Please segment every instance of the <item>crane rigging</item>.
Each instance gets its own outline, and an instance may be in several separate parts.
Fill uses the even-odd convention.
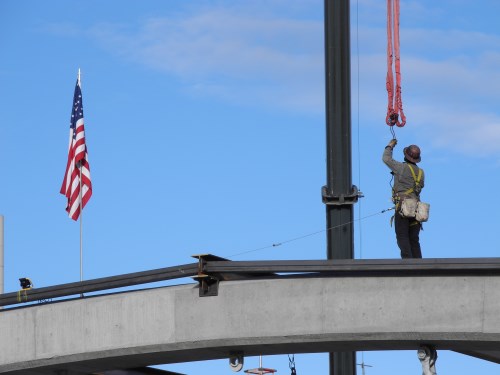
[[[388,96],[388,103],[386,119],[386,124],[390,126],[391,132],[395,138],[393,126],[403,127],[406,123],[406,118],[403,109],[401,90],[401,77],[400,54],[399,24],[400,22],[400,7],[399,0],[387,0],[387,72],[386,85]]]

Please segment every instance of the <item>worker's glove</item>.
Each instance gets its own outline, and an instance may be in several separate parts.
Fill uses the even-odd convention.
[[[388,148],[389,146],[392,150],[394,148],[397,143],[397,140],[396,139],[392,139],[388,144]]]

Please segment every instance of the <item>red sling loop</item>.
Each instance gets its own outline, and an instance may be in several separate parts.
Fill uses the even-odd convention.
[[[396,125],[402,128],[406,122],[406,118],[404,114],[402,106],[401,89],[400,51],[399,28],[400,9],[399,0],[387,0],[387,59],[387,65],[388,69],[387,73],[386,86],[388,94],[388,104],[386,120],[387,125],[392,126]],[[396,85],[394,88],[394,74],[395,74]],[[393,71],[393,60],[394,62],[394,72]]]

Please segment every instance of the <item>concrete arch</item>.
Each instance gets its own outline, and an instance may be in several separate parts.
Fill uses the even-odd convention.
[[[100,296],[10,310],[0,311],[0,373],[15,374],[40,374],[85,373],[158,364],[225,358],[234,350],[243,351],[247,355],[368,350],[416,349],[422,344],[432,344],[438,348],[474,353],[497,361],[500,336],[500,276],[458,276],[388,277],[330,277],[229,281],[220,283],[218,297],[200,297],[197,285],[183,285]]]

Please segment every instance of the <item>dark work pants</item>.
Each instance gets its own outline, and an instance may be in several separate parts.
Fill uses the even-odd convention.
[[[421,249],[419,241],[419,233],[421,228],[421,224],[414,219],[404,218],[398,213],[396,211],[395,218],[395,228],[397,243],[401,251],[401,258],[422,258]]]

